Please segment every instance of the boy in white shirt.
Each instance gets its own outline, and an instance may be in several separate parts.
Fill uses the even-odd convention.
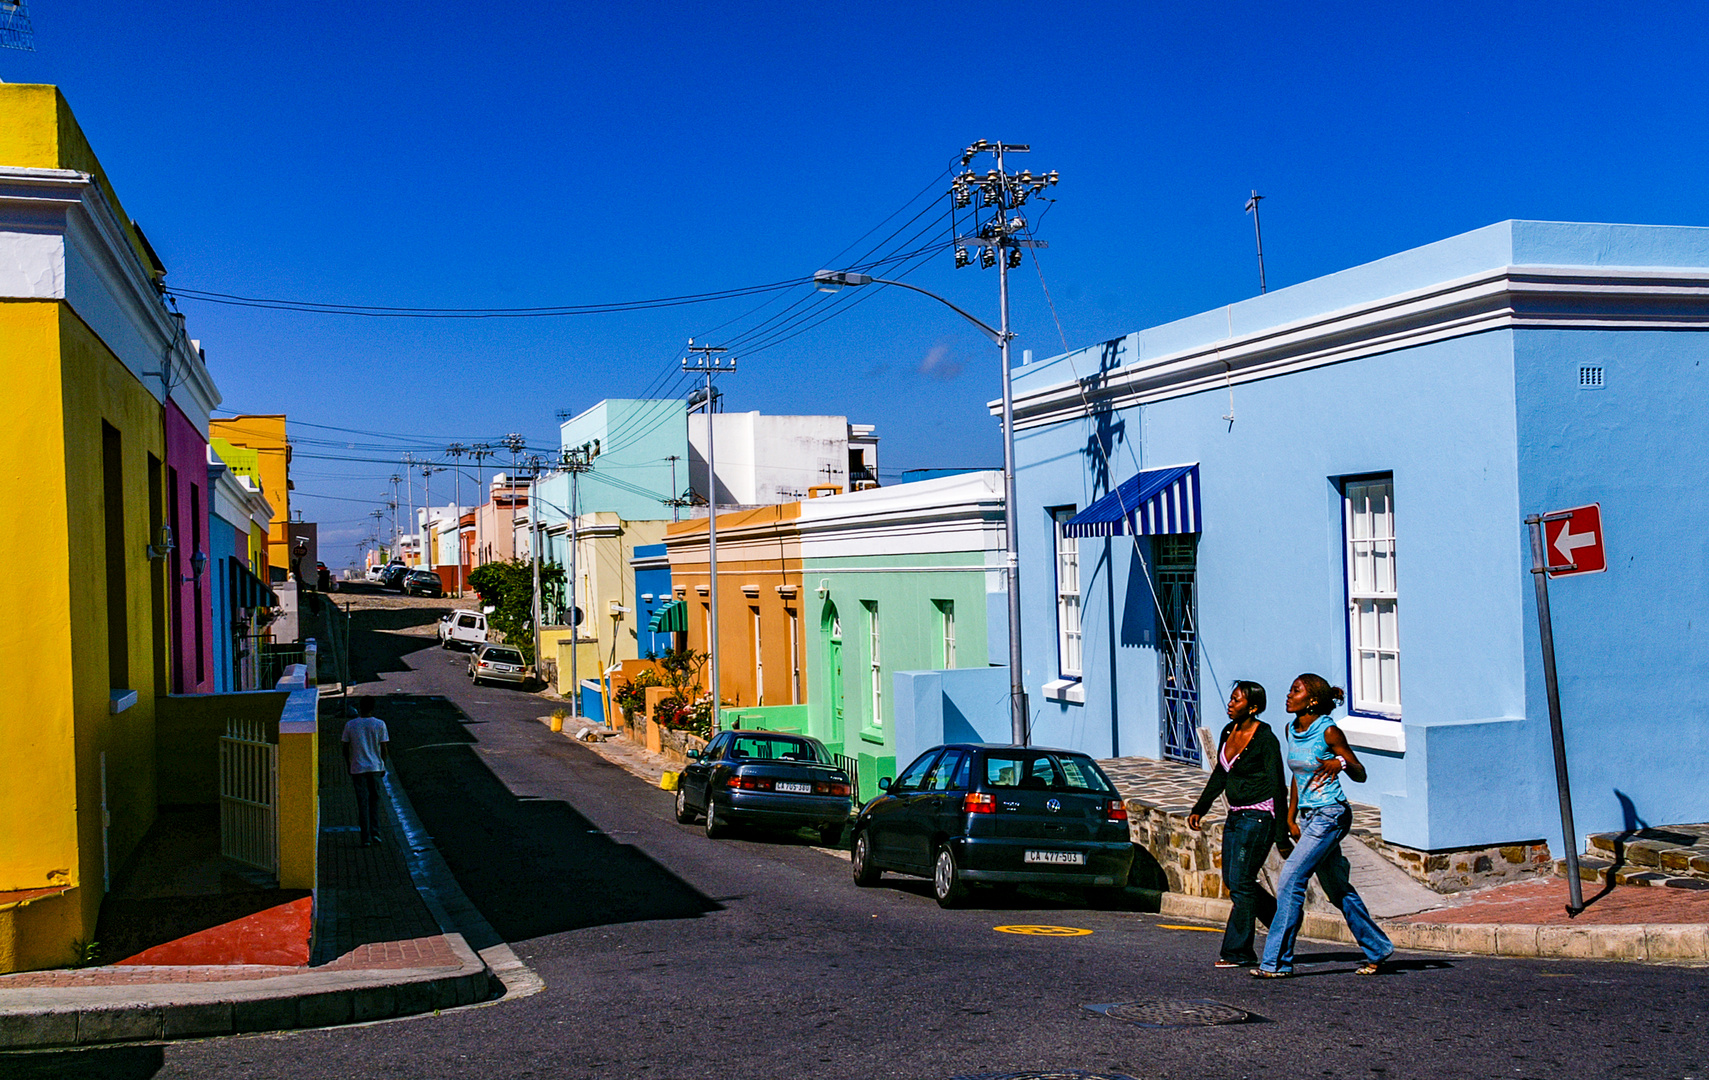
[[[355,789],[362,847],[368,847],[379,843],[379,779],[385,773],[389,744],[389,736],[385,723],[373,715],[375,706],[374,697],[364,696],[358,701],[358,716],[346,723],[342,733],[343,751]]]

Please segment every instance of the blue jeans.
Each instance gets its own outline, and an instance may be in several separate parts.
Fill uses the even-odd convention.
[[[1283,865],[1277,891],[1277,917],[1271,925],[1261,966],[1264,970],[1292,972],[1294,943],[1303,920],[1306,887],[1314,872],[1327,898],[1339,908],[1367,960],[1374,962],[1384,960],[1393,953],[1393,944],[1376,924],[1350,882],[1348,860],[1341,854],[1340,843],[1349,831],[1352,817],[1350,805],[1343,802],[1324,807],[1300,808],[1296,815],[1301,834],[1293,852]]]
[[[1254,918],[1261,919],[1268,925],[1273,924],[1277,901],[1257,882],[1258,874],[1268,854],[1275,835],[1275,817],[1262,811],[1239,810],[1231,813],[1224,826],[1222,848],[1222,873],[1232,904],[1220,952],[1222,960],[1244,964],[1254,963],[1258,959],[1254,950]]]

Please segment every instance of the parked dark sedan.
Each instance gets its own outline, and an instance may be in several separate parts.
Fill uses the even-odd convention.
[[[420,568],[410,570],[403,579],[401,591],[406,595],[414,595],[430,597],[440,597],[444,595],[442,581],[435,571]]]
[[[824,844],[837,845],[853,809],[850,780],[821,743],[810,737],[770,732],[728,731],[717,734],[703,752],[690,752],[690,761],[679,777],[676,799],[676,821],[687,825],[703,814],[707,837],[723,837],[732,823],[743,822],[794,829],[805,826],[817,829]]]
[[[879,780],[883,793],[864,806],[855,822],[851,863],[855,883],[870,887],[886,870],[930,878],[939,905],[950,908],[966,900],[969,884],[1010,888],[1024,884],[1079,887],[1099,906],[1119,904],[1134,856],[1125,805],[1108,778],[1088,755],[1062,750],[971,744],[934,747],[915,760],[894,780]]]
[[[410,568],[404,564],[394,563],[386,566],[380,572],[378,583],[382,588],[394,588],[403,591],[405,579],[410,572]]]

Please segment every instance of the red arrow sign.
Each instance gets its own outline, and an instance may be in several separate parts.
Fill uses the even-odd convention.
[[[1550,578],[1606,571],[1606,563],[1599,503],[1543,514],[1545,552]]]

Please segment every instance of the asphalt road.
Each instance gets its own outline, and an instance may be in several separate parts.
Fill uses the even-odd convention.
[[[217,1078],[472,1077],[716,1077],[949,1078],[1035,1070],[1149,1077],[1709,1077],[1709,972],[1699,968],[1413,956],[1379,979],[1354,977],[1358,954],[1343,947],[1302,942],[1301,977],[1262,984],[1239,971],[1213,971],[1217,936],[1156,915],[1102,912],[1026,892],[1005,907],[941,911],[922,882],[891,877],[871,891],[853,886],[846,862],[808,847],[808,838],[744,833],[719,842],[671,819],[671,798],[540,725],[542,699],[512,690],[470,687],[461,654],[442,653],[429,639],[391,631],[357,635],[370,692],[413,695],[384,702],[399,778],[469,896],[547,985],[533,997],[372,1026],[172,1045],[127,1073],[116,1054],[106,1075]],[[1217,1001],[1254,1014],[1251,1023],[1164,1029],[1137,1026],[1088,1011],[1085,1005],[1162,999]],[[1048,924],[1092,931],[1080,936],[1021,936],[992,930],[1004,924]],[[390,614],[392,624],[432,617]]]

